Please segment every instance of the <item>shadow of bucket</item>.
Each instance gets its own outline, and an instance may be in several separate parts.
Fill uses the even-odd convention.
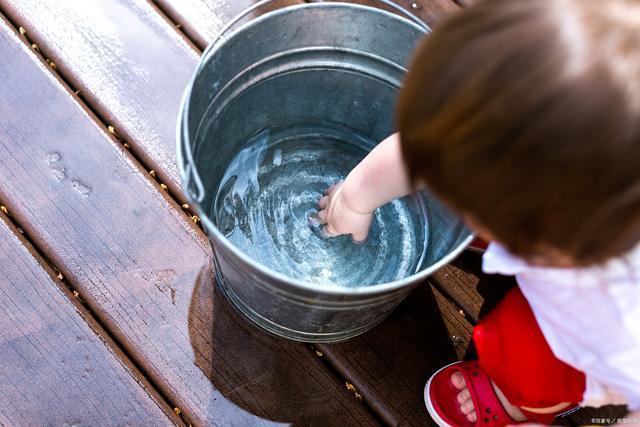
[[[263,328],[282,337],[307,342],[332,342],[351,338],[368,330],[380,322],[418,285],[430,274],[453,259],[473,238],[460,219],[429,195],[425,196],[429,228],[428,250],[419,272],[407,278],[387,283],[351,288],[320,286],[285,276],[253,260],[233,246],[216,227],[215,219],[209,216],[210,208],[227,165],[248,139],[257,132],[266,128],[291,128],[310,125],[360,134],[370,140],[379,141],[393,132],[392,119],[396,95],[406,70],[405,66],[416,43],[429,29],[425,26],[380,9],[347,3],[330,2],[298,5],[270,12],[219,38],[205,52],[183,99],[178,122],[178,166],[186,193],[197,210],[214,247],[217,277],[224,293],[245,316]]]

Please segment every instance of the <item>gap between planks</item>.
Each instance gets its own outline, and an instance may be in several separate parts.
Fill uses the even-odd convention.
[[[371,404],[356,388],[353,384],[353,380],[349,379],[340,369],[331,362],[330,358],[326,357],[322,349],[315,344],[306,344],[309,350],[315,354],[320,360],[323,366],[333,374],[345,387],[350,394],[352,394],[355,399],[362,403],[375,420],[382,425],[385,424],[385,420],[377,410]]]

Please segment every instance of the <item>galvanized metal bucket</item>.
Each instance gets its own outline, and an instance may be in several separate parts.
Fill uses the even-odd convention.
[[[285,127],[303,123],[314,123],[353,130],[377,142],[392,133],[393,108],[409,57],[417,40],[429,30],[407,11],[408,19],[380,9],[354,4],[329,2],[297,5],[267,13],[232,31],[227,30],[205,52],[183,99],[178,124],[178,165],[186,193],[196,207],[214,247],[217,278],[220,286],[229,299],[246,317],[270,332],[290,339],[308,342],[332,342],[351,338],[368,330],[384,319],[414,287],[464,249],[472,237],[460,219],[451,213],[434,198],[426,198],[430,229],[429,247],[422,271],[408,278],[388,283],[350,288],[319,286],[282,275],[250,258],[232,245],[218,229],[208,212],[227,165],[251,135],[267,127]]]

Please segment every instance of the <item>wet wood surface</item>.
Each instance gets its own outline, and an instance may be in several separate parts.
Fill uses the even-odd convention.
[[[19,233],[8,221],[6,215],[0,213],[0,270],[2,274],[0,281],[0,425],[98,425],[107,420],[114,425],[138,423],[148,425],[171,425],[180,422],[169,407],[110,340],[102,329],[78,303],[72,303],[74,297],[57,279],[54,272],[48,268]]]
[[[182,198],[175,158],[175,127],[181,96],[196,66],[199,53],[154,6],[144,0],[68,1],[46,0],[0,0],[0,8],[12,21],[26,30],[26,34],[44,55],[54,62],[56,69],[94,110],[104,122],[110,125],[148,169],[155,171],[176,197]]]
[[[3,88],[0,102],[0,200],[40,250],[45,253],[124,350],[171,404],[179,408],[188,421],[198,424],[263,423],[262,419],[283,422],[330,424],[337,421],[358,425],[377,424],[363,404],[350,395],[342,382],[304,345],[277,339],[258,330],[236,314],[214,289],[210,247],[204,235],[101,124],[88,112],[4,22],[0,26],[0,48],[4,59],[0,64]]]
[[[155,4],[202,50],[216,37],[229,21],[248,8],[255,4],[256,0],[154,0]],[[239,25],[264,13],[283,7],[304,3],[304,0],[276,0],[266,5],[261,7],[254,12],[248,13],[245,19],[240,20]]]

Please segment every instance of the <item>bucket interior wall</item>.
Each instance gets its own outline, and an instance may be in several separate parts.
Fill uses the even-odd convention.
[[[251,136],[264,129],[277,133],[288,129],[323,128],[328,132],[334,129],[336,135],[353,133],[369,141],[373,144],[392,133],[392,120],[397,88],[376,80],[368,76],[335,69],[307,69],[277,75],[258,83],[239,94],[221,111],[214,114],[211,108],[202,121],[196,140],[196,162],[203,181],[209,185],[219,183],[229,162]],[[207,197],[202,204],[208,207],[216,189],[207,188]],[[210,145],[215,145],[216,149],[212,150]]]
[[[288,130],[306,130],[314,128],[338,138],[348,135],[369,141],[372,146],[394,132],[392,120],[398,87],[369,75],[343,69],[324,69],[311,66],[306,68],[275,75],[258,82],[238,93],[221,109],[216,105],[210,106],[199,125],[199,131],[195,140],[195,156],[197,169],[205,185],[206,192],[202,205],[206,213],[210,215],[216,192],[227,166],[235,154],[242,149],[251,136],[265,129],[278,133]],[[467,231],[457,218],[425,192],[423,197],[429,217],[427,223],[429,228],[427,245],[428,250],[419,270],[427,268],[439,260],[466,237]]]

